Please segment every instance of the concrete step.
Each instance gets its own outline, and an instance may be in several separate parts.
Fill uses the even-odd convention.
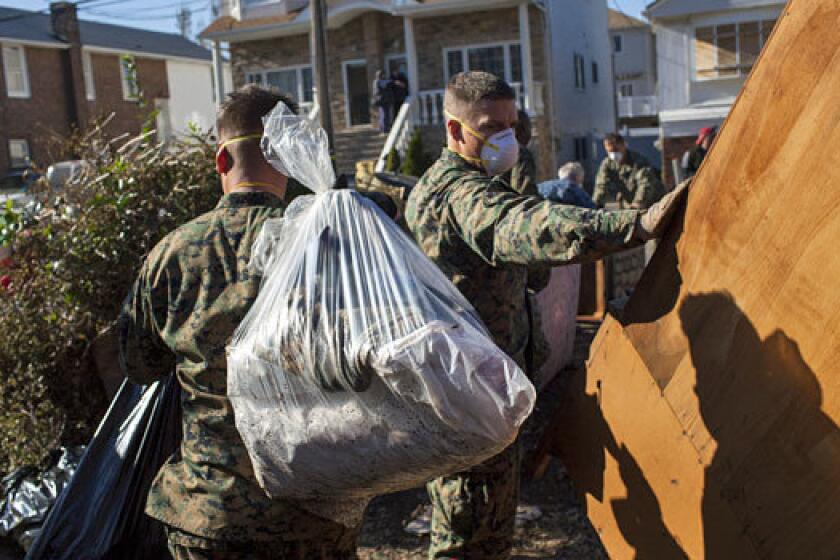
[[[338,171],[351,176],[355,174],[356,162],[363,160],[377,159],[387,139],[387,135],[381,133],[377,130],[372,128],[362,128],[339,131],[335,133],[335,146]]]

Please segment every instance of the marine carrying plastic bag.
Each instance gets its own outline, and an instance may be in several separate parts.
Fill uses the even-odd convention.
[[[237,426],[250,455],[258,481],[271,497],[307,500],[362,500],[379,494],[411,488],[430,479],[478,464],[509,446],[533,407],[536,391],[515,362],[495,346],[471,305],[409,238],[372,203],[353,191],[330,191],[335,179],[323,130],[280,105],[266,118],[263,151],[274,166],[320,194],[296,199],[282,219],[266,222],[253,249],[251,266],[264,275],[259,295],[228,347],[228,393],[234,408]]]

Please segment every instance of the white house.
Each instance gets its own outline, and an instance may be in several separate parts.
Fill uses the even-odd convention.
[[[647,7],[646,15],[652,21],[657,43],[657,61],[659,117],[663,147],[663,165],[667,178],[671,177],[672,160],[679,159],[692,142],[701,128],[721,125],[729,113],[735,100],[787,2],[782,0],[659,0]]]
[[[656,60],[655,41],[651,26],[646,22],[611,9],[609,15],[609,30],[613,56],[613,68],[617,101],[617,107],[620,124],[632,127],[656,125],[658,115],[656,95]]]

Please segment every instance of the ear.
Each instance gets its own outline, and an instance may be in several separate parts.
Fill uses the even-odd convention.
[[[453,119],[448,119],[446,122],[446,126],[450,137],[457,142],[464,143],[463,128],[459,122]]]
[[[227,174],[230,170],[232,166],[231,156],[226,148],[221,148],[216,154],[216,168],[217,172],[221,175]]]

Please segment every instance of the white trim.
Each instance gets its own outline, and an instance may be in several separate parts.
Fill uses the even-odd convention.
[[[410,17],[403,17],[404,27],[404,35],[409,74],[409,92],[419,92],[421,85],[419,82],[419,72],[417,52],[414,32],[413,19]],[[419,104],[412,101],[411,108],[414,116],[418,114],[416,108]],[[411,93],[412,97],[419,100],[419,96],[415,93]]]
[[[350,66],[363,66],[367,68],[367,59],[350,59],[342,61],[342,74],[344,90],[345,114],[345,126],[347,129],[365,126],[369,126],[371,122],[356,124],[351,124],[351,117],[349,87],[347,76],[347,68]]]
[[[26,49],[23,44],[2,43],[2,56],[4,71],[4,77],[6,84],[6,93],[9,98],[31,98],[31,90],[26,59]],[[11,51],[16,48],[20,54],[19,60],[20,64],[20,69],[22,76],[23,86],[23,90],[12,91],[10,88],[9,71],[9,67],[6,61],[6,55],[7,51]]]
[[[9,168],[15,169],[26,168],[31,157],[28,141],[24,139],[13,138],[8,140],[7,147],[9,151]],[[12,144],[17,144],[23,147],[24,156],[22,164],[18,165],[15,165],[12,158]]]
[[[10,37],[0,37],[0,43],[5,44],[10,44],[28,46],[42,48],[52,48],[61,50],[65,50],[70,48],[69,44],[61,43],[56,43],[45,41],[18,39]]]
[[[314,74],[314,70],[312,64],[301,64],[279,67],[248,69],[243,72],[247,83],[249,75],[261,75],[262,85],[268,85],[268,73],[290,72],[294,71],[296,75],[297,87],[297,92],[282,92],[285,93],[294,93],[298,104],[309,103],[315,102],[315,97],[314,93],[315,89]],[[305,90],[303,76],[303,71],[307,69],[312,73],[312,99],[308,101],[305,98]]]
[[[121,56],[118,60],[120,71],[120,76],[123,96],[123,100],[133,102],[139,100],[139,94],[140,89],[139,84],[139,77],[135,76],[136,81],[134,85],[139,93],[133,94],[130,90],[131,85],[129,79],[125,62]],[[134,61],[136,66],[136,58]]]
[[[96,98],[95,78],[93,66],[91,58],[91,53],[83,50],[81,54],[82,58],[83,75],[86,99],[93,102]]]
[[[531,39],[529,10],[530,2],[525,2],[519,5],[518,13],[520,40],[520,50],[521,80],[524,85],[524,99],[522,104],[524,109],[528,112],[533,112],[536,102],[534,92],[533,63]],[[512,71],[509,75],[512,77]],[[510,47],[506,50],[510,51]]]
[[[389,68],[391,61],[402,58],[405,59],[407,70],[409,66],[407,54],[405,52],[400,54],[389,54],[384,57],[384,68],[383,70],[387,72]]]
[[[512,79],[512,66],[510,62],[510,47],[517,44],[520,48],[520,56],[523,56],[522,44],[520,40],[508,40],[506,41],[488,42],[443,48],[443,58],[444,80],[447,84],[452,75],[449,68],[449,61],[448,56],[450,52],[457,51],[461,51],[462,64],[464,72],[469,70],[469,58],[467,52],[472,49],[503,47],[503,55],[505,74],[504,79],[509,82],[518,81]],[[524,78],[525,74],[524,59],[521,63]]]
[[[179,62],[199,64],[212,65],[212,59],[208,60],[197,58],[167,55],[156,53],[149,53],[144,51],[124,50],[94,46],[87,46],[83,45],[81,50],[97,54],[111,54],[121,56],[128,54],[136,58],[140,58],[162,60],[170,60],[174,62]]]

